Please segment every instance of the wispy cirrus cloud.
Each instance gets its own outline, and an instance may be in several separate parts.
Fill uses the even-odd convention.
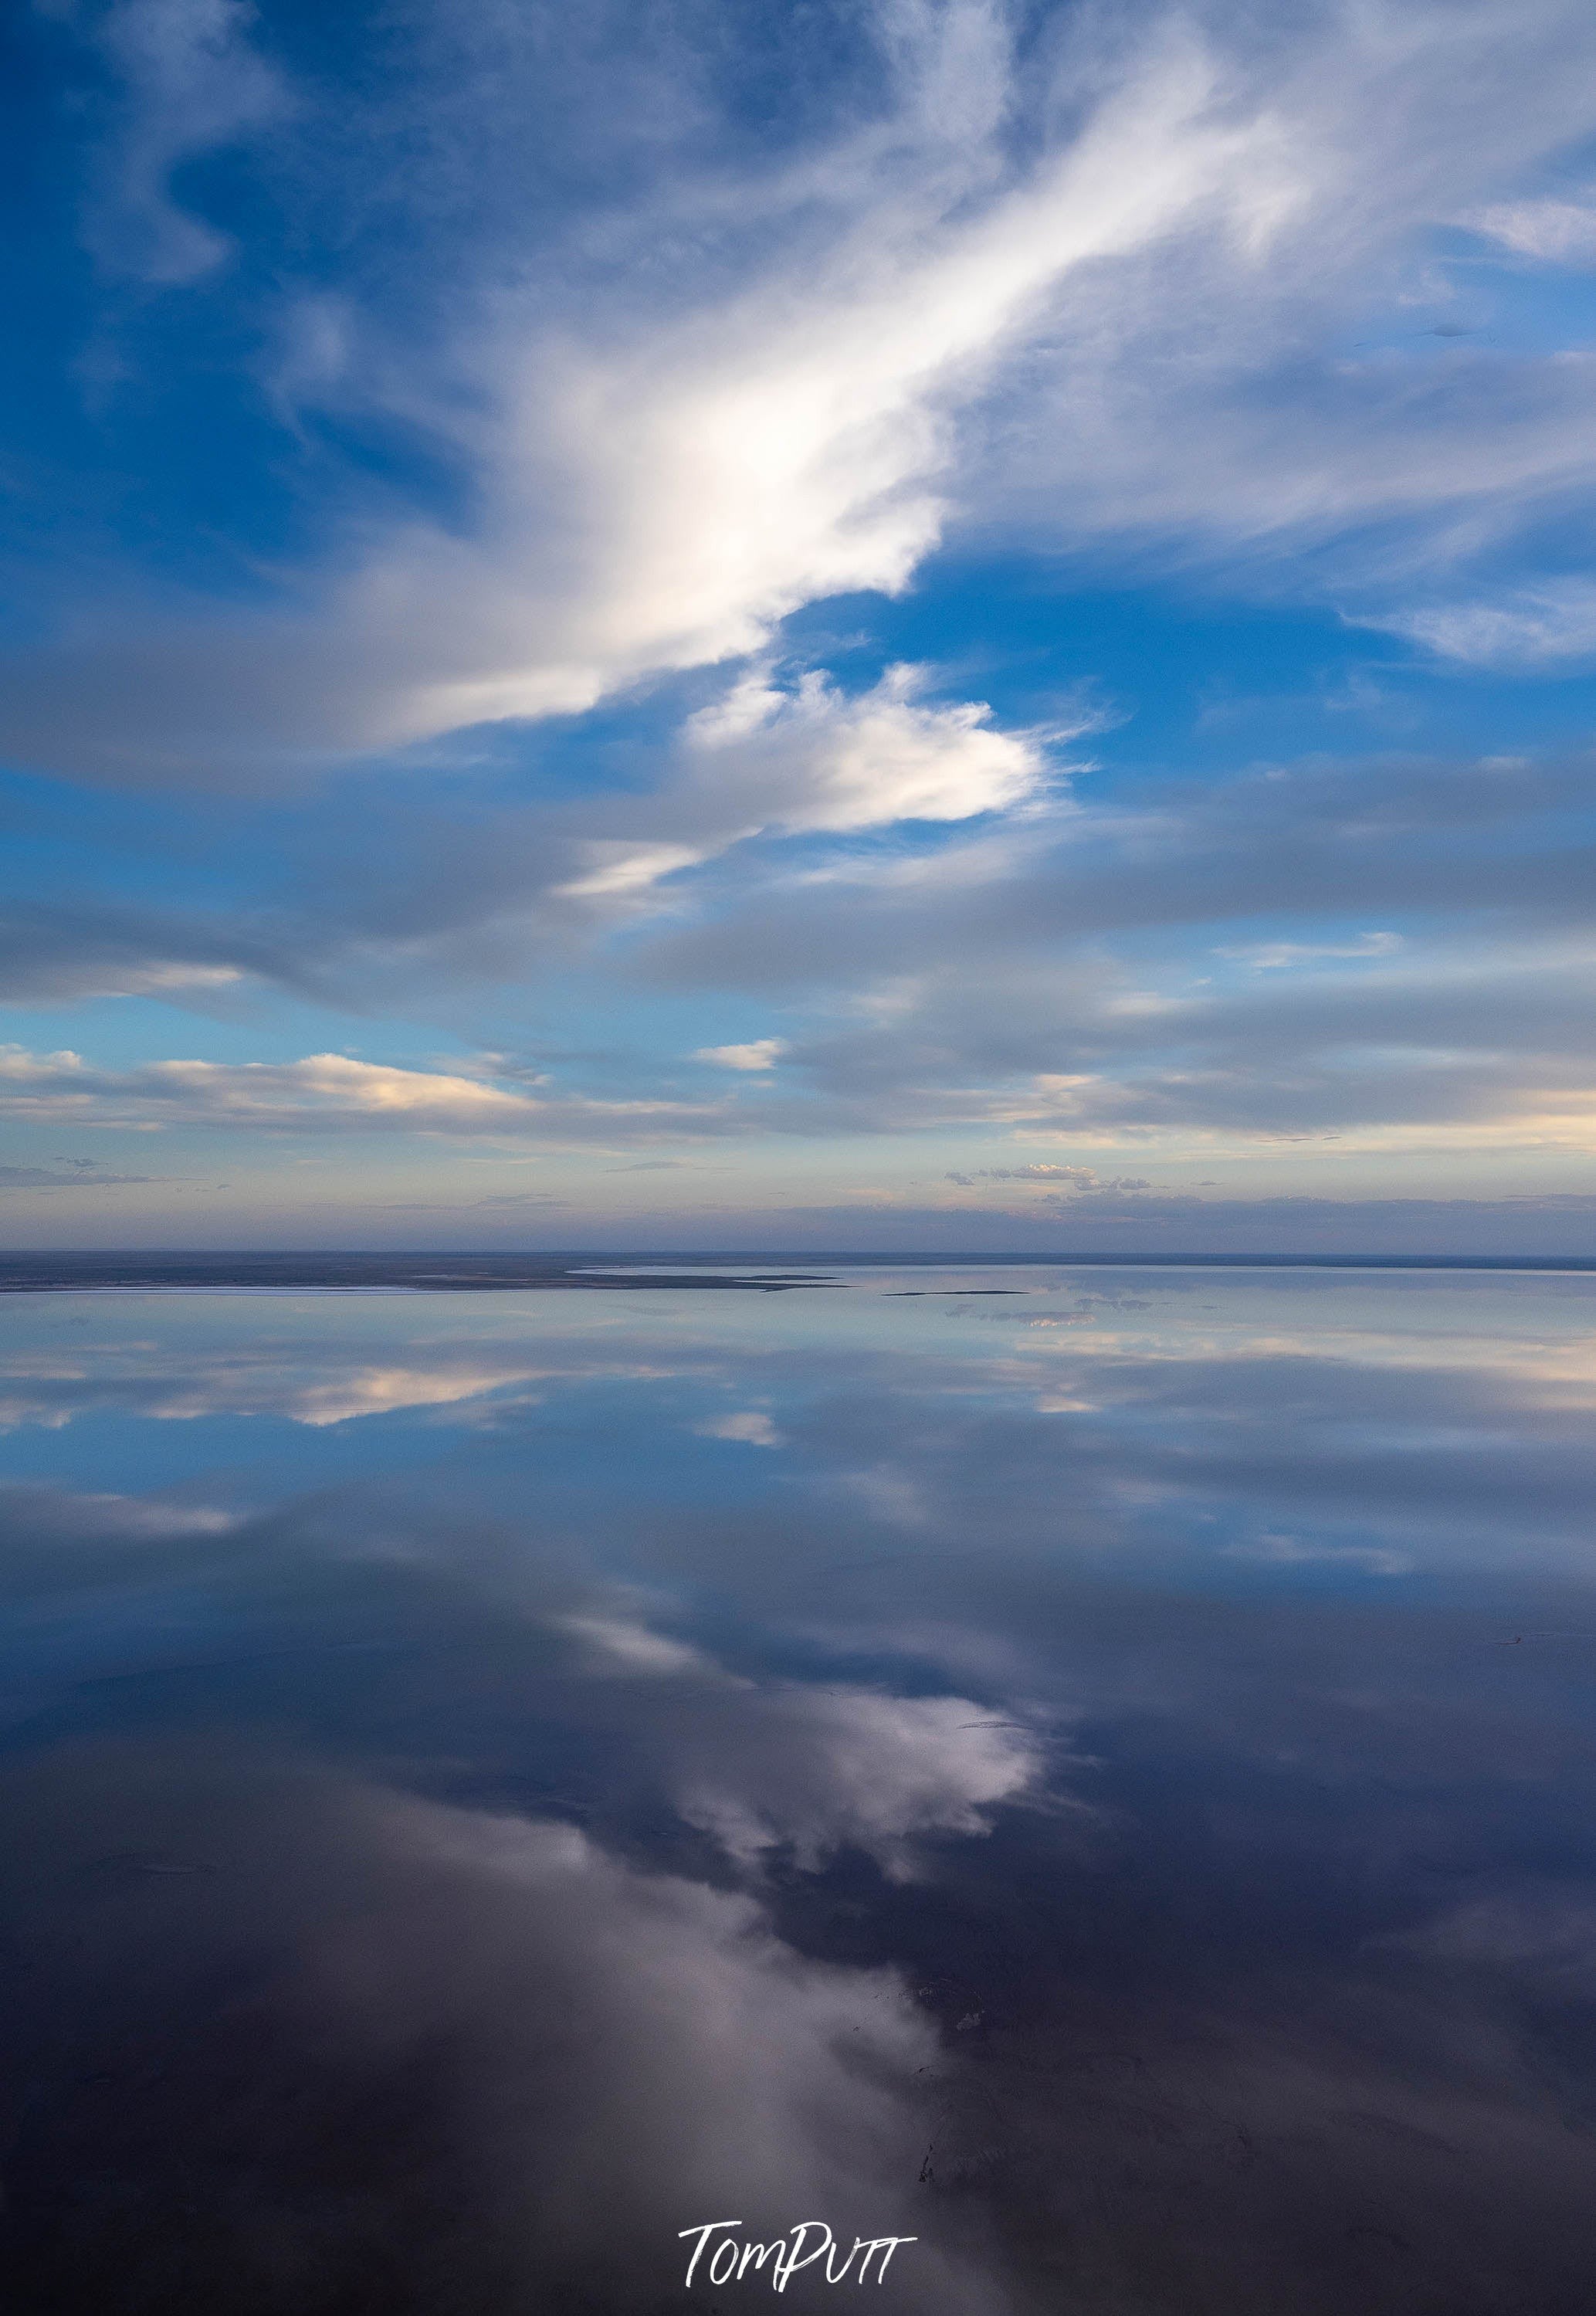
[[[1544,198],[1518,200],[1485,205],[1467,220],[1478,231],[1522,256],[1562,264],[1596,263],[1596,205],[1591,201]]]
[[[1550,581],[1536,586],[1509,588],[1495,599],[1415,606],[1366,621],[1415,642],[1440,657],[1481,667],[1530,670],[1553,668],[1596,657],[1596,584],[1583,577]]]
[[[46,12],[78,19],[120,85],[120,97],[86,219],[88,237],[102,264],[152,285],[174,286],[193,282],[224,264],[233,246],[230,237],[180,199],[173,180],[183,164],[282,127],[293,110],[290,89],[257,46],[258,13],[249,0],[117,0],[103,11],[77,10],[68,5]]]
[[[1277,971],[1328,960],[1339,961],[1392,956],[1402,948],[1402,937],[1393,932],[1375,931],[1360,934],[1346,944],[1276,941],[1217,949],[1216,956],[1247,965],[1258,971]]]
[[[302,441],[342,426],[400,432],[415,451],[414,488],[343,462],[321,539],[231,609],[127,588],[9,662],[2,733],[20,755],[103,779],[251,778],[495,721],[575,713],[640,680],[758,653],[787,614],[829,595],[902,589],[929,550],[975,515],[1066,542],[1161,535],[1181,554],[1336,535],[1401,515],[1429,529],[1509,522],[1526,492],[1590,486],[1591,382],[1577,362],[1464,355],[1442,370],[1350,359],[1334,340],[1370,269],[1416,267],[1415,238],[1583,131],[1583,77],[1596,45],[1585,11],[1556,0],[1522,10],[1329,9],[1258,45],[1250,15],[1221,6],[1032,26],[985,4],[867,13],[851,25],[853,69],[794,92],[803,140],[749,141],[687,49],[646,42],[656,102],[616,105],[580,31],[499,27],[490,75],[482,26],[437,24],[425,8],[377,74],[388,122],[415,140],[414,185],[339,129],[312,67],[261,59],[244,9],[225,0],[122,0],[108,31],[129,92],[118,150],[128,217],[156,221],[154,277],[181,281],[216,267],[222,229],[173,201],[168,179],[181,156],[271,126],[258,160],[279,198],[341,253],[337,291],[302,282],[280,298],[276,407]],[[599,136],[624,194],[573,207],[510,128],[563,104]],[[433,263],[402,313],[387,231],[408,224]],[[399,61],[429,50],[432,78],[405,87]]]
[[[974,1188],[985,1181],[1012,1182],[1042,1186],[1046,1194],[1070,1200],[1089,1195],[1137,1193],[1153,1189],[1150,1180],[1138,1177],[1104,1177],[1092,1168],[1059,1163],[1038,1162],[1023,1164],[978,1168],[970,1172],[950,1171],[944,1179],[962,1188]]]

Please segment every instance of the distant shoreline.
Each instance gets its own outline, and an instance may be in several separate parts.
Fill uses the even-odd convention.
[[[513,1254],[251,1251],[0,1254],[0,1293],[123,1292],[475,1292],[495,1290],[584,1291],[676,1287],[701,1291],[781,1292],[834,1284],[822,1273],[852,1269],[1120,1269],[1596,1274],[1596,1256],[1162,1252],[810,1252],[786,1251]]]

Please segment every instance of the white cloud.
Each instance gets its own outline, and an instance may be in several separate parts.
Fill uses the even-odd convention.
[[[775,1449],[784,1443],[770,1415],[758,1411],[745,1411],[702,1421],[693,1428],[702,1436]]]
[[[762,1073],[771,1071],[787,1048],[786,1040],[774,1037],[739,1044],[730,1044],[697,1049],[692,1058],[744,1073]]]
[[[1596,263],[1596,207],[1561,200],[1538,200],[1490,204],[1472,213],[1465,221],[1481,233],[1523,255],[1548,263],[1577,265]]]
[[[921,705],[916,697],[929,671],[898,664],[868,694],[849,699],[818,672],[807,674],[794,691],[778,689],[764,672],[750,674],[718,702],[691,718],[683,736],[691,793],[724,797],[727,810],[758,816],[758,824],[788,832],[850,832],[909,819],[955,821],[1011,808],[1034,794],[1048,778],[1048,762],[1036,735],[994,730],[985,704]]]
[[[103,778],[187,778],[407,744],[477,722],[575,711],[641,678],[759,653],[786,613],[839,592],[898,589],[970,503],[1057,541],[1156,530],[1247,542],[1405,510],[1452,509],[1589,477],[1592,380],[1574,358],[1477,371],[1458,389],[1324,352],[1305,369],[1299,349],[1333,339],[1371,260],[1400,275],[1411,236],[1586,126],[1587,13],[1549,0],[1531,12],[1415,6],[1338,10],[1258,51],[1217,12],[1205,34],[1166,17],[1108,31],[1065,28],[1019,72],[999,13],[975,4],[893,14],[880,32],[889,96],[796,154],[692,167],[684,151],[628,215],[574,222],[558,265],[489,236],[460,245],[447,323],[407,331],[377,316],[392,279],[338,283],[339,359],[304,376],[304,415],[400,423],[428,437],[466,485],[470,512],[451,522],[350,502],[271,612],[107,610],[7,669],[4,735],[15,753]],[[1037,777],[1022,740],[985,731],[976,714],[878,699],[869,733],[823,687],[772,708],[755,683],[739,762],[778,825],[850,828],[903,813],[947,818],[1012,802]],[[244,99],[177,104],[151,85],[150,149],[224,131]],[[217,0],[170,0],[202,58],[242,20]],[[472,138],[456,111],[461,182]],[[784,788],[801,741],[810,768]]]
[[[653,889],[662,878],[699,863],[705,857],[702,849],[665,842],[655,842],[595,839],[579,844],[589,864],[580,876],[553,889],[566,897],[607,902],[653,898]]]
[[[976,1169],[972,1171],[949,1171],[943,1178],[961,1187],[973,1188],[981,1180],[1064,1180],[1073,1189],[1084,1189],[1093,1186],[1098,1179],[1092,1169],[1055,1164],[1036,1164],[1016,1168]]]
[[[1050,779],[1049,747],[1093,726],[1090,713],[1036,732],[997,729],[990,708],[980,701],[928,702],[922,697],[935,671],[900,664],[863,693],[849,696],[817,671],[785,686],[768,664],[740,677],[682,727],[665,781],[648,797],[624,800],[627,835],[588,833],[617,810],[609,798],[567,815],[577,824],[568,841],[581,872],[551,886],[555,897],[583,902],[607,918],[634,916],[676,902],[658,890],[663,880],[721,857],[742,842],[761,835],[846,834],[910,820],[949,822],[1012,810],[1038,796]],[[700,1049],[697,1056],[735,1069],[766,1070],[785,1048],[778,1038]]]
[[[1596,584],[1585,579],[1572,579],[1520,590],[1498,601],[1446,604],[1401,610],[1360,622],[1410,638],[1440,656],[1480,666],[1539,668],[1586,659],[1596,654]]]
[[[94,1068],[70,1050],[39,1056],[15,1046],[0,1048],[0,1104],[15,1118],[67,1119],[82,1124],[145,1127],[194,1122],[260,1128],[399,1129],[459,1136],[539,1134],[597,1142],[617,1136],[713,1130],[719,1114],[714,1107],[655,1100],[601,1100],[575,1096],[533,1096],[474,1076],[372,1064],[338,1054],[322,1054],[281,1064],[163,1060],[121,1073]]]
[[[472,1132],[522,1126],[541,1107],[534,1100],[468,1077],[370,1064],[343,1055],[322,1054],[283,1064],[219,1064],[199,1060],[164,1059],[127,1073],[97,1072],[69,1050],[38,1056],[13,1046],[0,1050],[0,1086],[9,1105],[18,1116],[87,1116],[93,1110],[123,1106],[129,1116],[199,1116],[256,1124],[356,1120]]]
[[[183,996],[230,988],[245,979],[243,969],[235,966],[183,962],[129,963],[111,968],[100,984],[85,975],[69,993],[78,999],[103,996]]]
[[[1324,943],[1278,941],[1218,948],[1213,953],[1228,960],[1244,963],[1258,970],[1278,970],[1324,959],[1358,959],[1392,955],[1403,946],[1401,936],[1390,931],[1371,931],[1346,943]]]

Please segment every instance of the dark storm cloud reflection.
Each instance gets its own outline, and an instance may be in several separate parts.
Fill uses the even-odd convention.
[[[873,2304],[924,2310],[1583,2312],[1596,2264],[1596,1599],[1588,1566],[1596,1288],[1585,1280],[1074,1276],[1037,1270],[940,1282],[1019,1287],[1008,1296],[896,1296],[871,1276],[801,1307],[669,1294],[554,1313],[517,1296],[301,1302],[66,1297],[13,1300],[4,1374],[4,2188],[16,2305],[51,2311],[728,2311],[771,2292],[770,2268],[684,2291],[688,2228],[735,2217],[741,2243],[821,2219],[843,2240],[905,2236]],[[794,2275],[785,2300],[829,2305],[824,2262]]]

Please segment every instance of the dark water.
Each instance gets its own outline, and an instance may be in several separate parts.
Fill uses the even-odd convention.
[[[764,2305],[774,2267],[710,2282],[709,2258],[748,2241],[904,2237],[881,2283],[799,2268],[780,2304],[1129,2316],[1584,2316],[1596,2303],[1596,1279],[1013,1269],[845,1272],[825,1289],[736,1296],[674,1287],[580,1295],[18,1295],[4,1304],[4,2120],[9,2311],[152,2316],[625,2316]],[[690,2229],[727,2220],[684,2291]]]

